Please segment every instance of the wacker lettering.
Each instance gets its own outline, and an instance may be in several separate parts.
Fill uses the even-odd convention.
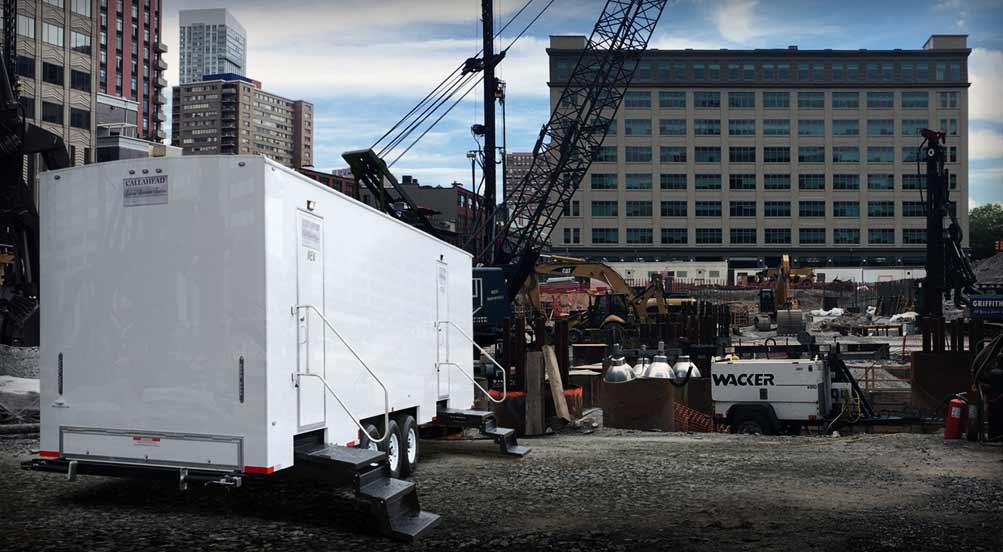
[[[762,373],[753,374],[740,374],[736,376],[735,374],[713,374],[714,386],[723,385],[750,386],[774,386],[774,374]]]

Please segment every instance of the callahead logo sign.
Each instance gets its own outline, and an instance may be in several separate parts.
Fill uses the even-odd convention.
[[[774,374],[762,373],[749,373],[747,374],[713,374],[712,377],[715,386],[724,386],[728,385],[737,386],[753,386],[757,387],[770,386],[774,386]]]
[[[168,203],[168,175],[158,175],[156,176],[132,177],[123,179],[123,206],[128,207],[146,205],[164,204]]]

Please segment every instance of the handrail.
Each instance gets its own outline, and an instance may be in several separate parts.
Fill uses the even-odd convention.
[[[294,315],[301,309],[312,309],[321,319],[325,324],[346,347],[373,378],[383,390],[384,398],[384,434],[380,439],[376,439],[366,431],[354,414],[350,411],[323,377],[317,374],[297,372],[297,376],[303,375],[317,377],[345,411],[363,434],[373,443],[381,443],[386,440],[389,435],[389,396],[387,388],[382,381],[361,358],[355,350],[335,328],[331,322],[313,305],[308,304],[294,306]]]
[[[454,323],[448,321],[438,321],[436,325],[448,324],[454,327],[459,333],[463,337],[483,354],[489,360],[502,371],[503,376],[502,378],[503,390],[501,400],[495,400],[490,393],[477,383],[471,376],[464,372],[457,363],[449,362],[436,362],[440,365],[450,365],[454,367],[469,380],[492,402],[496,404],[501,404],[507,397],[507,382],[508,372],[489,354],[481,347],[476,342]]]

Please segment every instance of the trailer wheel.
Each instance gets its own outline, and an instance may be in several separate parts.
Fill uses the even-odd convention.
[[[401,476],[401,467],[403,458],[401,442],[401,434],[400,429],[396,421],[390,420],[387,430],[388,438],[378,444],[378,449],[386,453],[391,477],[398,478]]]
[[[372,441],[363,433],[359,431],[360,436],[358,448],[373,450],[382,450],[377,443]],[[371,435],[379,435],[379,431],[375,425],[370,423],[364,425],[365,432]]]
[[[419,459],[419,437],[416,420],[410,415],[405,415],[402,419],[400,427],[401,429],[401,441],[403,449],[401,468],[401,473],[402,477],[407,477],[415,472]]]
[[[738,434],[748,434],[773,435],[772,426],[764,416],[758,413],[752,412],[745,412],[739,414],[732,426],[732,432]]]

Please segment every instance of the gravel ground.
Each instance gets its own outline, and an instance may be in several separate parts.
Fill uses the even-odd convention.
[[[855,435],[840,437],[777,437],[642,433],[604,429],[588,435],[568,434],[523,441],[534,449],[525,459],[502,458],[493,444],[485,441],[424,442],[423,458],[416,477],[423,508],[443,515],[442,525],[415,545],[405,546],[365,534],[345,492],[292,473],[279,474],[237,490],[197,489],[180,494],[174,485],[86,476],[71,484],[58,475],[21,471],[17,461],[38,444],[30,440],[0,440],[0,550],[399,550],[403,548],[418,550],[662,550],[680,546],[688,550],[884,550],[940,551],[950,549],[997,551],[1003,546],[1003,449],[962,444],[948,447],[937,435]]]

